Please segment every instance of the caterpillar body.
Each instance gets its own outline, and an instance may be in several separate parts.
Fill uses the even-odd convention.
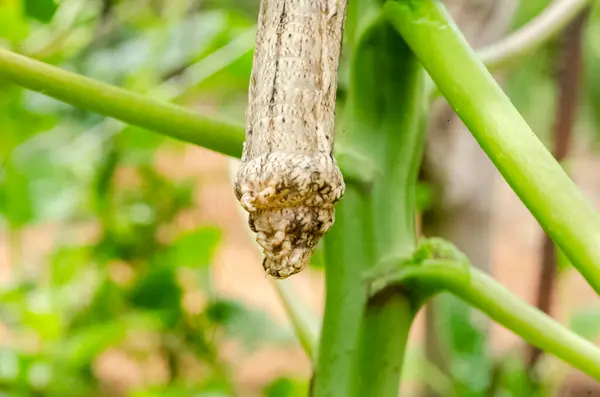
[[[255,48],[246,114],[246,133],[241,164],[234,181],[235,195],[249,215],[248,223],[264,253],[263,267],[267,273],[276,278],[286,278],[302,270],[310,260],[314,247],[334,223],[334,204],[343,196],[345,187],[342,175],[333,156],[334,132],[334,118],[338,69],[347,0],[261,0]]]

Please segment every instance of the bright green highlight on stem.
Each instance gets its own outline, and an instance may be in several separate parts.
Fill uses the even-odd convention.
[[[96,112],[124,122],[153,130],[175,138],[235,157],[240,157],[244,135],[244,128],[238,125],[205,117],[178,106],[149,99],[141,95],[39,62],[6,50],[0,49],[0,78],[5,78],[24,87],[52,97],[80,108]]]
[[[402,0],[388,2],[385,6],[386,15],[420,60],[442,93],[469,129],[503,176],[549,235],[565,253],[594,289],[600,294],[600,216],[542,144],[476,55],[456,27],[439,0]]]
[[[519,299],[494,279],[475,268],[467,267],[449,260],[428,260],[419,265],[406,266],[400,269],[396,275],[382,279],[380,284],[387,285],[396,281],[413,289],[441,288],[449,291],[485,313],[495,321],[519,335],[528,342],[561,359],[596,379],[600,381],[600,349],[571,331],[542,312]]]

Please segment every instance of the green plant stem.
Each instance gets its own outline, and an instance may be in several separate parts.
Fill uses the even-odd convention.
[[[314,362],[316,362],[317,345],[320,326],[318,319],[313,315],[292,286],[290,280],[279,280],[271,279],[271,282],[284,308],[302,348],[310,359]],[[232,184],[239,165],[239,161],[231,159],[229,162],[229,178]],[[248,216],[244,210],[238,205],[237,210],[242,218]],[[250,229],[245,227],[246,232],[252,241],[255,238]],[[258,245],[254,245],[259,255],[261,255]]]
[[[245,31],[228,44],[187,67],[180,69],[181,73],[169,78],[160,84],[152,88],[147,92],[146,96],[152,99],[163,101],[176,102],[180,100],[193,88],[224,69],[245,55],[254,48],[254,38],[256,30],[254,27]],[[105,119],[102,123],[94,127],[95,130],[102,131],[105,137],[110,137],[127,131],[130,126],[116,121],[112,119]]]
[[[174,101],[181,98],[185,94],[193,87],[198,85],[209,78],[226,68],[254,49],[255,42],[256,28],[253,27],[246,30],[239,35],[232,41],[186,68],[179,74],[166,80],[166,81],[149,91],[148,96],[163,100]]]
[[[394,280],[415,290],[432,288],[447,290],[485,313],[491,318],[508,329],[521,336],[524,340],[557,357],[600,381],[600,348],[574,333],[539,310],[529,305],[517,297],[490,276],[474,268],[460,265],[448,260],[430,260],[422,265],[408,266],[400,270],[397,275],[382,282],[382,286],[390,286]]]
[[[600,292],[600,216],[536,136],[462,36],[439,1],[433,0],[404,0],[388,2],[385,6],[387,16],[420,60],[440,90],[515,192],[532,213],[547,233],[557,244],[596,291]]]
[[[364,312],[368,297],[367,290],[362,273],[374,263],[373,250],[373,232],[370,228],[372,223],[368,183],[360,178],[360,172],[349,174],[340,162],[346,184],[346,192],[343,199],[336,207],[336,221],[324,240],[325,267],[326,279],[325,309],[319,345],[318,358],[314,376],[311,397],[351,397],[352,372],[354,369]],[[363,141],[354,140],[356,130],[360,134],[361,128],[355,128],[352,112],[347,110],[350,105],[345,103],[343,117],[350,115],[350,120],[343,120],[341,128],[337,129],[336,151],[338,159],[340,153],[356,153],[363,154],[360,149]],[[360,16],[365,14],[365,7],[368,0],[349,2],[345,29],[351,35],[346,43],[346,50],[355,51],[354,45],[361,29],[359,25]],[[364,158],[363,169],[370,168],[376,171],[376,167],[368,153]],[[348,89],[354,89],[352,83]]]
[[[564,30],[569,24],[587,5],[591,3],[591,0],[556,0],[543,11],[539,15],[526,25],[497,42],[478,51],[479,59],[491,70],[496,70],[522,57],[531,53]]]
[[[349,4],[347,24],[357,36],[348,42],[353,43],[350,70],[350,83],[341,126],[338,131],[336,144],[340,154],[359,153],[362,168],[368,168],[367,178],[361,179],[361,171],[349,175],[343,167],[348,191],[336,210],[336,222],[326,238],[326,307],[313,395],[317,397],[354,396],[397,397],[407,340],[415,313],[414,306],[404,291],[392,288],[368,301],[363,275],[383,258],[391,256],[410,256],[415,247],[415,184],[421,157],[424,135],[420,124],[423,111],[423,70],[410,50],[385,19],[374,17],[380,14],[379,0],[361,0]]]
[[[374,153],[374,159],[379,159],[381,174],[373,183],[371,194],[371,210],[373,214],[372,238],[377,263],[391,256],[410,256],[416,247],[415,215],[416,211],[415,192],[425,138],[425,129],[421,126],[423,111],[424,73],[419,63],[396,33],[383,21],[373,37],[379,52],[372,53],[368,41],[358,56],[353,83],[358,97],[354,105],[363,110],[351,109],[356,114],[362,113],[367,121],[369,105],[363,101],[375,98],[371,107],[374,124],[364,131],[372,138],[380,134],[383,144],[380,153]],[[415,305],[402,290],[392,288],[370,299],[365,311],[359,348],[359,353],[353,378],[356,382],[353,388],[353,396],[389,397],[397,396],[408,335],[415,315]],[[372,82],[364,77],[370,72],[366,69],[378,70],[379,74]],[[380,94],[368,95],[369,89],[366,85],[372,86],[371,90],[379,90]],[[365,61],[371,56],[375,63]]]
[[[480,60],[487,68],[492,73],[503,69],[507,66],[514,63],[523,57],[533,52],[555,37],[566,28],[571,21],[589,4],[592,0],[557,0],[551,3],[548,7],[529,23],[497,42],[489,45],[477,51],[477,55]],[[428,79],[430,103],[439,98],[441,94],[433,82]]]
[[[149,100],[140,95],[86,78],[5,50],[0,49],[0,75],[21,86],[39,92],[75,106],[139,126],[234,157],[239,157],[244,136],[242,127],[186,111],[172,105]],[[483,49],[478,55],[491,71],[537,48],[561,30],[591,0],[558,0],[529,24],[497,43]],[[250,48],[246,32],[216,55],[224,59],[232,52]],[[180,93],[177,87],[164,86],[157,92],[161,94],[166,90],[168,96],[175,96]],[[438,90],[432,90],[432,100],[438,96]],[[191,75],[196,75],[196,71],[191,71]]]
[[[293,290],[289,280],[273,280],[272,282],[291,322],[298,339],[304,351],[311,360],[315,361],[317,348],[319,325],[316,319],[307,309],[302,303],[301,299]]]
[[[29,89],[39,92],[75,106],[145,128],[234,157],[240,157],[244,135],[244,128],[235,124],[206,117],[177,106],[148,99],[141,95],[87,78],[28,58],[9,51],[0,49],[0,77]]]
[[[397,397],[400,383],[400,376],[405,358],[407,344],[410,330],[414,319],[415,313],[413,304],[401,289],[392,287],[369,299],[364,316],[359,349],[359,355],[356,361],[356,368],[353,377],[354,381],[351,396],[359,397],[363,396],[376,397]]]
[[[363,314],[368,295],[362,274],[366,266],[373,263],[372,250],[370,246],[368,226],[363,215],[370,212],[369,202],[360,187],[349,183],[344,198],[336,208],[336,220],[325,240],[326,276],[326,302],[312,395],[314,397],[350,397],[350,375],[353,367]]]

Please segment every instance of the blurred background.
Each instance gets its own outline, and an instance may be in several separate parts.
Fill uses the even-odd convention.
[[[259,396],[306,397],[312,365],[300,347],[275,289],[262,270],[259,252],[233,194],[230,179],[231,160],[217,154],[86,112],[4,82],[0,75],[0,396],[203,396]],[[44,62],[163,100],[169,100],[204,113],[243,123],[259,0],[4,0],[0,2],[0,45]],[[490,272],[519,297],[544,310],[585,337],[595,341],[600,334],[600,302],[594,292],[545,238],[539,226],[489,163],[469,134],[441,100],[433,108],[419,194],[423,234],[447,237],[468,254],[474,265]],[[482,396],[600,396],[600,389],[594,382],[550,357],[541,355],[516,337],[450,297],[441,294],[417,319],[405,370],[404,395]],[[496,75],[533,129],[563,163],[583,191],[600,206],[600,6],[576,20],[562,36]],[[549,0],[446,0],[449,9],[475,48],[489,44],[528,22],[549,4]],[[296,298],[318,320],[323,304],[323,270],[317,254],[313,266],[288,281]],[[341,79],[340,100],[346,87]]]

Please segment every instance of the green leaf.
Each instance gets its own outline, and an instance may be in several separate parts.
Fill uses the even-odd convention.
[[[54,0],[24,0],[24,5],[25,13],[30,17],[44,23],[47,23],[51,21],[58,7]]]
[[[3,213],[8,222],[12,227],[19,228],[31,222],[34,218],[34,214],[32,206],[32,200],[30,186],[31,182],[23,171],[15,166],[10,159],[4,169],[4,181],[0,180],[0,213]]]
[[[411,346],[406,350],[404,369],[402,375],[403,381],[409,381],[418,382],[429,387],[433,391],[441,396],[448,397],[456,397],[453,391],[453,382],[438,366],[429,361],[425,354],[422,347],[418,346]]]
[[[222,326],[229,336],[240,339],[247,350],[252,350],[264,342],[285,342],[293,340],[294,336],[289,332],[282,330],[265,312],[249,308],[238,301],[222,299],[211,303],[206,309],[206,315],[212,322]]]
[[[470,308],[464,302],[449,294],[441,294],[435,301],[437,306],[435,311],[440,321],[437,325],[443,345],[448,353],[450,361],[449,366],[452,376],[455,381],[458,395],[466,397],[479,395],[486,390],[490,383],[492,363],[487,350],[487,330],[481,327],[475,320],[474,316],[479,315]]]
[[[20,7],[20,1],[16,0],[4,0],[0,2],[0,38],[5,38],[12,41],[19,41],[24,39],[27,37],[29,30],[26,22],[22,17]]]
[[[591,307],[579,311],[571,317],[570,327],[574,332],[587,339],[592,340],[596,339],[600,334],[600,307]]]
[[[177,323],[182,313],[181,305],[182,291],[176,277],[175,268],[163,265],[153,266],[146,275],[142,276],[138,282],[133,288],[130,297],[131,302],[136,306],[156,312],[163,321],[166,326],[172,327]]]
[[[531,380],[531,378],[520,355],[512,355],[501,358],[498,371],[497,380],[497,391],[495,395],[506,397],[520,397],[524,396],[531,397],[537,397],[548,396],[547,392],[542,392]]]
[[[95,357],[108,348],[118,343],[126,337],[126,331],[124,322],[114,321],[106,323],[95,324],[73,332],[66,341],[60,352],[61,357],[73,367],[82,367],[90,364]]]
[[[91,253],[89,247],[82,246],[78,247],[65,247],[57,249],[50,257],[50,267],[52,284],[57,286],[67,284],[78,274],[79,270],[90,263],[91,257]]]
[[[298,380],[286,377],[282,377],[277,379],[272,382],[265,388],[264,395],[266,397],[303,397],[309,395],[309,386],[306,381]]]
[[[89,324],[111,321],[114,318],[121,315],[127,308],[124,295],[122,289],[111,280],[106,278],[98,282],[99,285],[95,288],[93,299],[85,307],[86,310],[79,312],[71,321],[71,327],[83,327]],[[100,274],[104,277],[109,276]]]
[[[51,341],[59,339],[62,335],[64,325],[61,317],[60,312],[50,309],[44,309],[40,310],[31,309],[25,311],[22,315],[22,322],[23,326],[28,327],[36,331],[37,334],[42,340]],[[44,299],[47,297],[43,297],[40,299]]]
[[[221,240],[221,230],[216,227],[204,227],[181,235],[173,242],[169,251],[169,256],[174,266],[183,266],[195,268],[206,268],[211,264],[216,249]]]
[[[121,151],[122,160],[127,164],[134,165],[150,164],[154,159],[154,152],[159,148],[160,144],[165,142],[165,138],[159,134],[154,133],[145,129],[133,126],[126,126],[119,137],[119,143]]]
[[[171,385],[164,387],[151,387],[147,389],[134,391],[127,396],[132,397],[178,397],[182,396],[199,397],[232,397],[232,394],[214,387],[192,387],[180,385]]]
[[[417,210],[422,211],[426,210],[431,209],[435,201],[435,197],[434,190],[431,184],[420,181],[415,185],[415,197]]]

